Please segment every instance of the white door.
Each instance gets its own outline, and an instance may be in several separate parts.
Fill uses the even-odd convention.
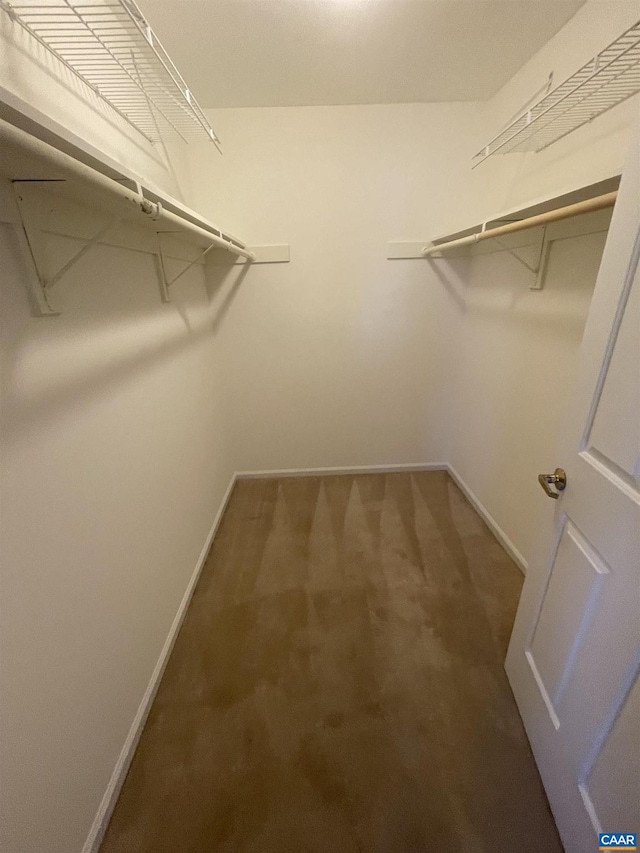
[[[530,563],[507,657],[506,668],[567,853],[588,853],[599,850],[598,832],[640,833],[640,487],[640,133],[635,133],[632,156],[623,175],[582,343],[577,389],[562,450],[555,464],[566,471],[567,485],[555,502],[554,528],[541,533],[541,554]],[[540,489],[540,500],[549,500]]]

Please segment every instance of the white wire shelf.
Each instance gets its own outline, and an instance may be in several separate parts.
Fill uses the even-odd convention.
[[[185,141],[207,137],[219,147],[219,141],[185,82],[133,0],[0,0],[0,6],[16,21],[115,110],[149,139],[154,142],[161,138],[163,130],[170,127]]]
[[[520,152],[540,151],[640,91],[640,21],[626,31],[579,70],[505,128],[474,156],[474,167],[493,155]]]

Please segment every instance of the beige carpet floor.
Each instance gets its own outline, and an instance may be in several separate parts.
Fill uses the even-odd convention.
[[[103,843],[101,853],[422,853],[561,853],[561,847],[530,749],[502,666],[523,576],[445,472],[244,480],[237,483],[184,622]]]

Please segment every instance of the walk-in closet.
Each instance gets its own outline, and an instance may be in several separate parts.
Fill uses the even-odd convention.
[[[640,823],[640,6],[638,0],[0,0],[0,848],[5,853],[568,853],[636,849]]]

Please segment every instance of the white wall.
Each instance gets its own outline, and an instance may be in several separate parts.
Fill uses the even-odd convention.
[[[594,226],[591,217],[573,220],[575,236],[567,236],[552,243],[542,292],[528,289],[536,277],[503,249],[493,246],[474,256],[469,272],[465,313],[459,326],[459,373],[452,387],[453,406],[448,459],[454,470],[501,529],[521,557],[520,563],[527,563],[539,529],[540,513],[554,509],[546,500],[537,481],[537,475],[563,465],[556,451],[574,384],[578,352],[606,236],[609,216],[603,215]],[[528,262],[535,262],[538,243],[525,250],[520,244],[517,250]],[[539,228],[526,242],[541,239]]]
[[[458,316],[457,378],[452,387],[452,431],[446,458],[527,562],[538,527],[539,514],[550,511],[536,479],[538,473],[552,471],[563,462],[555,453],[564,414],[564,402],[572,387],[576,360],[603,247],[603,233],[572,237],[553,244],[544,291],[529,292],[532,275],[496,243],[476,251],[467,280],[465,306]],[[476,212],[475,221],[621,173],[628,145],[630,121],[640,107],[638,95],[541,152],[492,157],[472,172],[469,184],[470,208]],[[568,24],[486,105],[476,129],[475,151],[480,149],[530,98],[554,70],[556,85],[640,18],[639,1],[589,0]],[[456,228],[473,223],[458,210]],[[541,237],[538,230],[523,241],[537,243]],[[584,217],[581,224],[589,231],[591,219]],[[535,262],[534,248],[524,257]]]
[[[602,180],[620,172],[624,164],[628,145],[628,129],[633,116],[640,107],[640,98],[636,96],[541,151],[492,157],[470,173],[471,204],[477,221],[542,198],[550,197]],[[554,73],[553,86],[559,84],[640,19],[640,0],[588,0],[573,18],[486,104],[476,129],[473,147],[475,154],[509,122],[521,113],[531,98],[546,82],[550,71]],[[460,210],[451,226],[462,227],[470,222]]]
[[[77,853],[82,850],[235,467],[230,453],[224,360],[225,268],[216,268],[206,286],[201,267],[195,267],[173,287],[173,304],[161,303],[156,262],[146,236],[126,228],[120,245],[96,246],[55,287],[51,299],[62,312],[59,317],[34,318],[28,301],[24,263],[10,223],[16,217],[6,181],[0,179],[0,355],[2,366],[0,532],[2,568],[0,731],[0,847],[8,853]],[[33,118],[43,113],[48,127],[172,195],[183,196],[173,163],[163,145],[151,145],[0,11],[0,93],[9,105],[22,105]],[[89,234],[103,223],[97,214],[57,202],[64,228],[72,221]],[[47,247],[54,270],[83,244],[75,240],[50,236]]]
[[[201,267],[195,267],[172,288],[173,303],[161,303],[155,259],[150,253],[112,246],[97,246],[56,285],[54,295],[60,317],[36,318],[30,314],[23,264],[11,226],[0,222],[0,297],[2,381],[2,481],[1,496],[2,587],[1,794],[0,847],[8,853],[79,853],[87,835],[234,470],[227,429],[224,318],[227,288],[221,267],[206,285]],[[50,237],[51,263],[58,264],[82,244],[61,237]],[[128,231],[131,245],[144,245],[144,239]]]
[[[387,241],[421,239],[438,229],[442,217],[456,210],[464,197],[470,153],[467,131],[480,108],[469,104],[368,106],[222,110],[209,114],[226,144],[223,160],[192,160],[195,205],[209,217],[220,216],[251,243],[291,243],[291,263],[252,269],[235,297],[227,320],[236,344],[230,353],[237,460],[242,470],[444,462],[446,440],[445,408],[450,374],[449,328],[457,308],[456,269],[441,275],[418,261],[386,261]]]
[[[449,452],[448,428],[450,407],[455,397],[451,378],[465,315],[464,262],[384,261],[387,240],[424,240],[447,229],[471,224],[506,209],[574,189],[618,173],[624,160],[630,116],[638,106],[637,97],[542,153],[498,157],[471,171],[471,155],[532,96],[553,69],[557,84],[640,16],[639,0],[591,0],[488,104],[428,104],[339,107],[210,110],[209,117],[226,144],[223,159],[207,158],[203,147],[188,150],[194,206],[256,243],[287,242],[292,246],[292,265],[253,269],[235,298],[228,322],[242,344],[231,351],[238,464],[244,470],[445,461]]]

